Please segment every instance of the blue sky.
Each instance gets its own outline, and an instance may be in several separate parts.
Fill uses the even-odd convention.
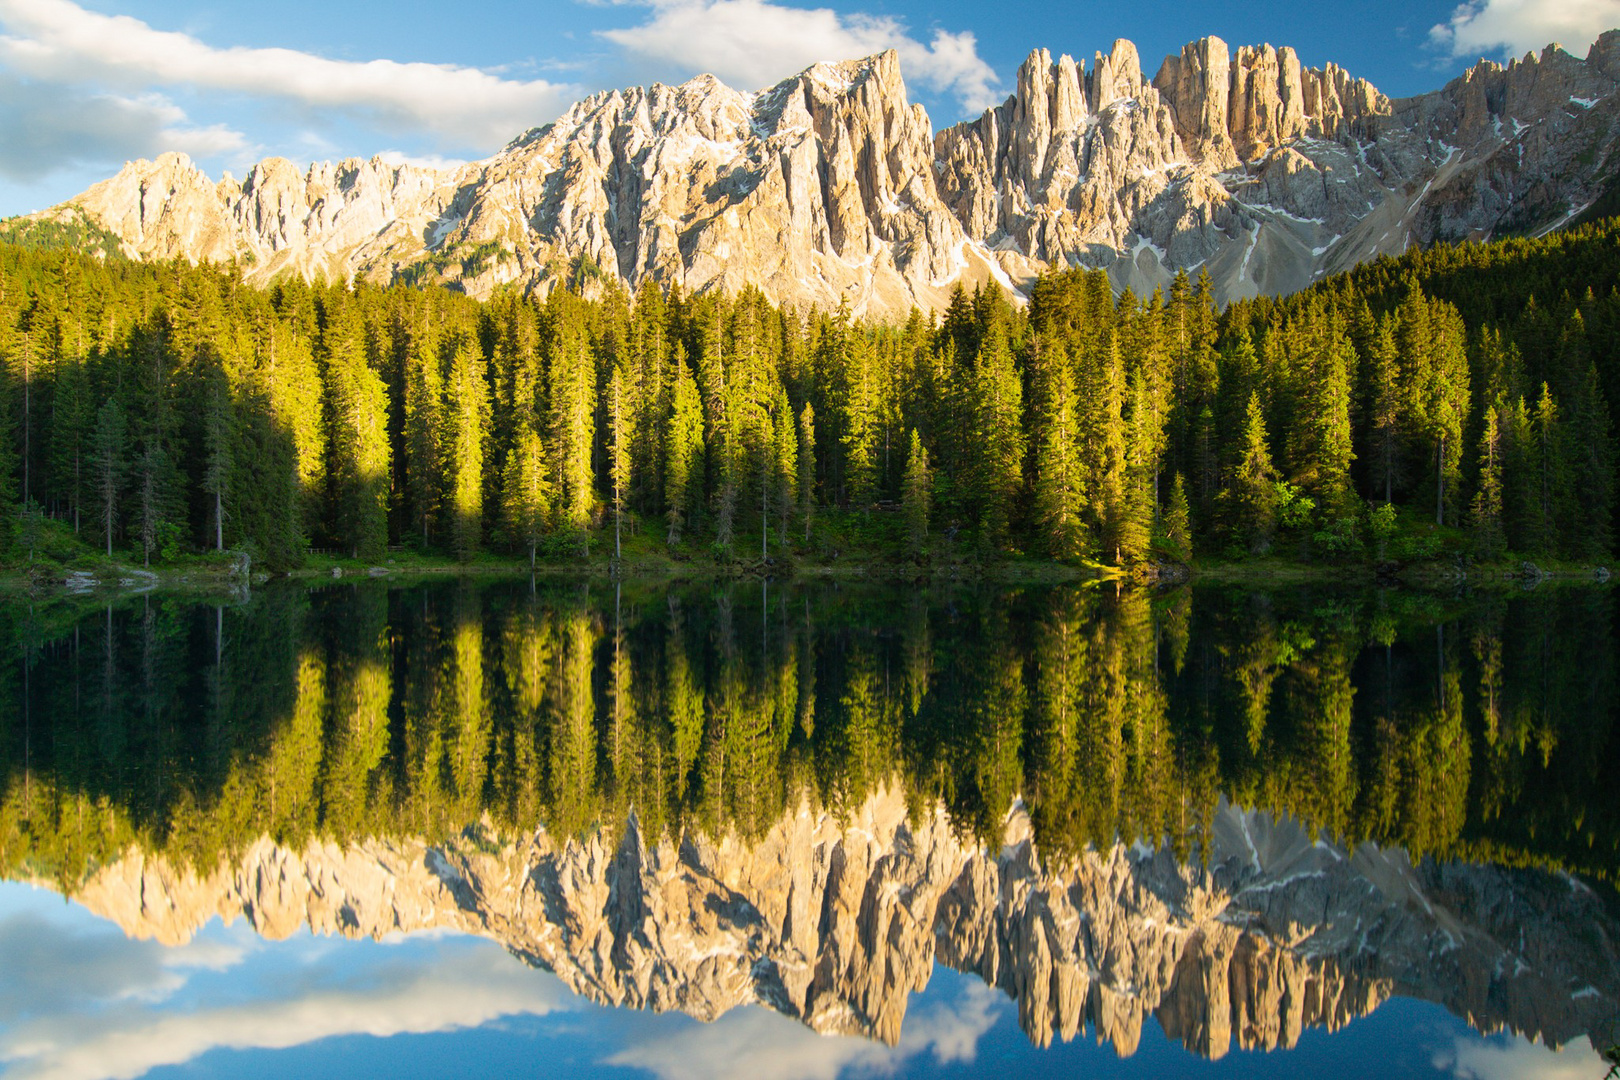
[[[1482,55],[1499,59],[1557,40],[1580,56],[1599,31],[1620,25],[1620,0],[1384,0],[1355,4],[1263,0],[1226,7],[1187,0],[1144,0],[1132,4],[866,0],[818,6],[793,0],[540,0],[453,5],[423,0],[285,0],[236,5],[190,0],[0,0],[0,217],[61,202],[134,158],[182,149],[215,176],[275,154],[300,162],[380,154],[431,162],[483,157],[588,92],[655,81],[674,82],[708,70],[741,89],[759,89],[819,59],[843,59],[897,47],[912,98],[925,104],[937,128],[974,115],[1009,92],[1019,63],[1036,46],[1088,59],[1120,36],[1136,41],[1150,78],[1163,56],[1196,37],[1214,33],[1231,44],[1292,44],[1311,67],[1333,61],[1397,97],[1437,87]]]

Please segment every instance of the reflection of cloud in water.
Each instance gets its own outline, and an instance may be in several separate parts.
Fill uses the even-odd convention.
[[[1605,1074],[1607,1065],[1586,1037],[1577,1038],[1557,1051],[1517,1036],[1506,1039],[1490,1038],[1458,1037],[1450,1048],[1436,1052],[1432,1061],[1434,1067],[1462,1080],[1595,1080]]]
[[[967,982],[953,999],[928,1005],[908,1015],[899,1045],[892,1048],[857,1037],[819,1035],[802,1025],[758,1006],[735,1010],[710,1023],[686,1027],[667,1037],[639,1042],[605,1060],[607,1064],[644,1068],[664,1080],[833,1080],[848,1070],[869,1074],[896,1074],[907,1060],[929,1053],[940,1063],[974,1061],[980,1038],[995,1024],[998,995],[981,983]]]
[[[8,1080],[113,1080],[136,1077],[155,1067],[185,1063],[213,1049],[283,1049],[339,1035],[387,1036],[477,1026],[513,1013],[542,1014],[567,1005],[569,995],[551,976],[517,965],[497,946],[468,939],[439,940],[413,950],[352,948],[333,951],[317,938],[299,942],[289,970],[280,964],[234,970],[230,990],[196,984],[237,964],[251,949],[224,929],[177,950],[129,939],[100,921],[54,918],[12,893],[0,913],[0,1027],[0,1061]]]

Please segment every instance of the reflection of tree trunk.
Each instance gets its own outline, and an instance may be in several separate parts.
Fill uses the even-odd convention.
[[[1445,437],[1441,435],[1437,445],[1437,487],[1436,524],[1443,527],[1444,493],[1444,459]]]

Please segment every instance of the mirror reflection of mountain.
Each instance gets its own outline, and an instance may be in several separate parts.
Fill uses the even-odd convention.
[[[1605,1029],[1620,1013],[1619,822],[1612,596],[1606,592],[1449,601],[1391,593],[1185,591],[1163,595],[1064,588],[904,591],[873,587],[536,587],[527,582],[271,589],[234,608],[142,597],[72,620],[6,613],[15,662],[4,668],[0,872],[50,884],[138,936],[184,942],[213,916],[242,917],[271,938],[299,928],[358,936],[443,927],[488,936],[595,1001],[712,1016],[756,1000],[821,1030],[898,1040],[908,998],[940,961],[1015,996],[1023,1029],[1039,1045],[1089,1027],[1127,1054],[1149,1015],[1194,1052],[1292,1045],[1307,1025],[1337,1026],[1396,994],[1434,1000],[1484,1031],[1506,1028],[1557,1044]]]

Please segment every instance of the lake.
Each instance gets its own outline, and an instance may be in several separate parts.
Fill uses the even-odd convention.
[[[496,579],[279,583],[227,604],[150,593],[95,606],[0,609],[9,655],[0,683],[0,1069],[9,1077],[509,1074],[768,1078],[967,1075],[1603,1077],[1620,1030],[1620,764],[1614,592],[1589,588],[1470,596],[1331,588],[1129,590],[1109,586],[891,586],[843,582],[658,584]]]

